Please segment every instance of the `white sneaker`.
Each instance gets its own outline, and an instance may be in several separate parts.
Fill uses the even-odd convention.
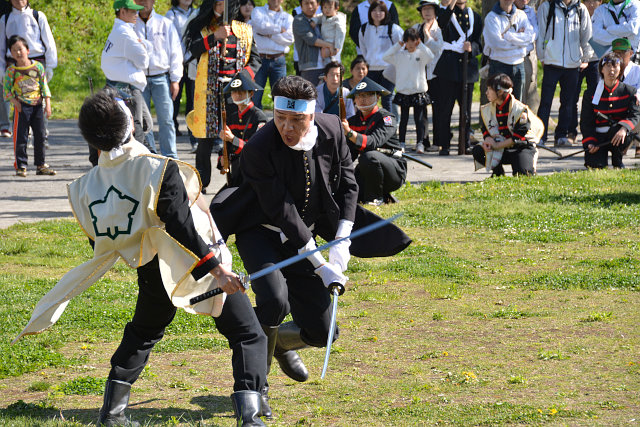
[[[424,151],[424,147],[423,143],[418,143],[417,142],[415,150],[417,152],[415,153],[422,154],[426,151]]]
[[[190,151],[191,154],[196,153],[198,146],[197,142],[196,144],[193,145]]]

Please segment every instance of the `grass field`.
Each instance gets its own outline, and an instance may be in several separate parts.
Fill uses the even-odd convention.
[[[326,380],[319,380],[324,349],[307,349],[300,352],[311,372],[308,383],[294,383],[274,365],[270,379],[273,410],[278,418],[269,425],[355,426],[458,425],[637,425],[640,421],[640,233],[640,170],[564,173],[541,177],[489,179],[481,183],[407,186],[397,192],[400,203],[376,209],[384,217],[404,211],[398,222],[415,242],[394,258],[351,260],[348,289],[339,302],[340,339],[334,345]],[[137,289],[134,272],[119,263],[105,278],[71,302],[57,324],[40,335],[26,337],[11,347],[9,343],[25,325],[36,302],[67,270],[90,257],[90,248],[78,227],[69,220],[15,226],[0,231],[0,285],[2,289],[0,336],[0,425],[83,425],[95,422],[110,358],[133,311]],[[132,418],[148,425],[232,426],[230,352],[211,319],[179,312],[132,391]]]

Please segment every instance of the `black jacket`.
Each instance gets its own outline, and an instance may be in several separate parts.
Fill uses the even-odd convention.
[[[456,82],[462,82],[462,66],[463,54],[450,50],[444,49],[438,62],[435,68],[434,73],[438,78]],[[481,17],[476,12],[472,12],[474,17],[473,28],[471,35],[468,39],[472,46],[472,51],[468,56],[467,79],[467,83],[475,82],[479,80],[478,62],[476,56],[480,54],[482,50],[481,39],[483,23]],[[443,41],[450,43],[456,41],[461,37],[451,19],[446,26],[442,28]],[[472,9],[466,9],[462,10],[455,6],[453,13],[459,23],[462,30],[466,32],[469,28],[469,17],[468,12]]]

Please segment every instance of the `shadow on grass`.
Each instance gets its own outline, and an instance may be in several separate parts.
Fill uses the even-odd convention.
[[[220,416],[231,419],[233,415],[220,415],[233,411],[229,396],[198,396],[191,399],[190,403],[200,406],[203,409],[193,410],[169,406],[161,408],[137,408],[141,405],[160,401],[164,399],[150,399],[145,401],[133,402],[126,411],[127,416],[143,425],[149,425],[162,424],[176,421],[195,424],[208,419],[207,425],[216,426],[223,424],[210,423],[211,416]],[[60,420],[61,416],[68,420],[72,420],[85,424],[96,423],[100,408],[86,409],[70,409],[62,411],[55,407],[43,402],[27,403],[21,400],[0,409],[0,421],[11,424],[11,420],[21,423],[25,422],[32,425],[47,421]]]
[[[615,205],[623,205],[640,204],[640,194],[631,192],[622,192],[618,193],[594,194],[572,196],[574,195],[549,196],[549,201],[554,202],[577,204],[591,204],[605,207],[609,207]]]

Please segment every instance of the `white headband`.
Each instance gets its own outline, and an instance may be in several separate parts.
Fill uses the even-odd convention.
[[[274,109],[282,111],[286,111],[298,113],[309,114],[313,114],[315,111],[316,100],[308,100],[292,99],[282,96],[274,96]]]
[[[121,109],[127,117],[126,124],[126,129],[123,140],[121,141],[119,145],[126,143],[130,139],[132,131],[132,119],[133,121],[132,115],[129,109],[121,98],[114,98],[117,104]]]
[[[513,89],[511,88],[504,88],[499,85],[497,85],[496,88],[497,90],[501,90],[507,93],[511,94],[513,91]]]

